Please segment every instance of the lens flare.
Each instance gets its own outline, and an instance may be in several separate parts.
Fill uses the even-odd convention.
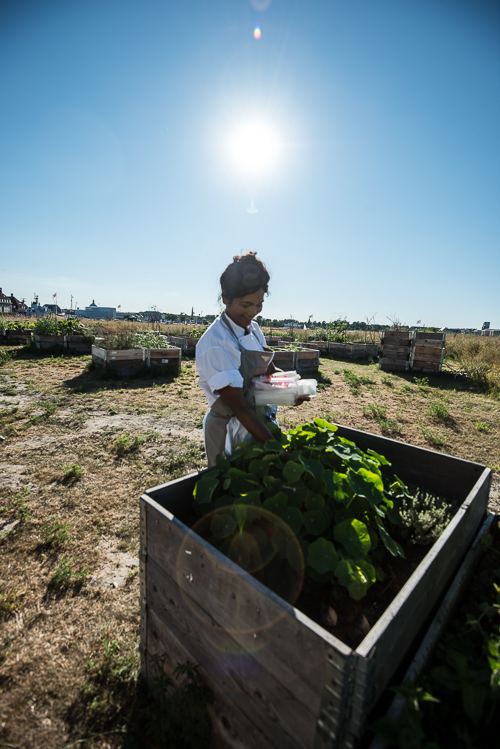
[[[259,40],[261,37],[261,30],[258,26],[254,29],[253,33],[254,39]]]

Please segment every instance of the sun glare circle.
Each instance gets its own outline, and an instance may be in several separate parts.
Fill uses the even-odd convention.
[[[252,173],[260,173],[269,170],[275,163],[279,154],[280,146],[276,133],[268,123],[260,120],[254,120],[239,126],[233,133],[229,140],[229,150],[233,161],[240,170]]]

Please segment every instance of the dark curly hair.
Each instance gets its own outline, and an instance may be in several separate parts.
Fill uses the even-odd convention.
[[[246,253],[234,256],[232,261],[221,275],[220,280],[222,294],[230,301],[235,298],[242,297],[262,289],[267,293],[270,277],[265,265],[261,260],[256,257],[256,251],[247,251]]]

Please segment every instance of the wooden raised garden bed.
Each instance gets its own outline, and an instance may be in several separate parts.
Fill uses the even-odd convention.
[[[432,373],[441,371],[445,352],[445,333],[438,333],[415,332],[412,344],[410,359],[410,366],[413,371],[428,373]]]
[[[177,374],[180,372],[182,354],[180,348],[154,349],[141,348],[120,350],[109,350],[93,345],[92,350],[92,360],[95,365],[109,370],[116,374],[123,376],[131,376],[148,367],[153,371]]]
[[[381,352],[379,362],[379,368],[388,371],[408,371],[410,366],[410,355],[413,335],[411,331],[402,331],[396,330],[394,331],[385,331],[382,333]]]
[[[33,338],[35,343],[36,348],[42,350],[56,348],[54,347],[64,348],[65,342],[65,335],[49,335],[33,334]]]
[[[70,351],[75,353],[90,354],[92,350],[92,344],[90,340],[84,336],[74,334],[76,335],[66,335],[64,344],[66,348]]]
[[[376,343],[340,343],[330,342],[328,349],[329,354],[338,357],[351,359],[377,357],[379,354],[379,345]]]
[[[482,465],[340,426],[337,434],[355,442],[362,450],[372,449],[386,456],[401,479],[437,494],[457,498],[462,504],[452,520],[378,621],[354,650],[242,570],[188,527],[192,502],[192,490],[200,474],[194,474],[147,491],[141,498],[141,660],[143,676],[148,683],[155,681],[155,659],[162,658],[168,671],[187,661],[197,663],[215,696],[212,717],[217,746],[235,749],[352,749],[362,735],[371,712],[403,660],[422,636],[422,629],[462,561],[484,517],[488,501],[491,471]]]
[[[13,344],[28,344],[31,342],[31,338],[32,334],[30,330],[17,330],[7,329],[5,332],[6,338],[6,342],[8,345]]]
[[[306,376],[314,374],[317,372],[319,365],[319,350],[311,349],[301,349],[295,352],[296,356],[294,369],[301,375]]]

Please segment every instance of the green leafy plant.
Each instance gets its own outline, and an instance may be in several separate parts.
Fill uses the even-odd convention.
[[[401,546],[390,535],[389,526],[400,521],[395,499],[405,486],[396,477],[390,486],[384,486],[381,467],[390,465],[385,458],[371,450],[365,453],[352,442],[335,434],[338,428],[320,418],[291,430],[266,444],[244,443],[236,448],[231,456],[218,456],[216,467],[202,476],[195,486],[194,498],[201,514],[208,514],[202,525],[210,541],[249,572],[257,568],[269,587],[289,601],[293,597],[297,578],[305,572],[308,580],[317,585],[342,586],[354,600],[362,599],[377,579],[380,561],[385,555],[404,556]],[[263,573],[261,563],[262,559],[271,560]]]
[[[72,464],[64,465],[63,468],[64,472],[63,481],[65,483],[73,483],[77,481],[82,477],[83,473],[83,468],[78,464],[74,463]]]
[[[348,385],[351,391],[355,395],[359,395],[361,392],[361,385],[373,385],[374,381],[370,378],[365,376],[358,376],[356,373],[349,369],[343,369],[343,379]]]
[[[417,487],[413,487],[407,491],[398,492],[398,506],[401,518],[401,523],[397,529],[397,537],[403,542],[414,544],[429,545],[439,538],[457,510],[460,502],[451,498],[444,498]]]
[[[44,539],[44,543],[48,546],[53,549],[60,547],[65,541],[69,540],[69,526],[64,524],[57,518],[53,517],[49,522],[43,524],[41,528],[41,532]]]
[[[84,583],[89,570],[87,566],[77,571],[75,567],[78,560],[78,556],[70,560],[63,557],[55,568],[50,580],[50,586],[55,589],[61,590],[66,589],[72,586],[76,589],[80,589]]]
[[[446,421],[450,420],[450,414],[449,410],[445,404],[441,402],[434,402],[430,404],[428,414],[433,418],[442,421]]]

